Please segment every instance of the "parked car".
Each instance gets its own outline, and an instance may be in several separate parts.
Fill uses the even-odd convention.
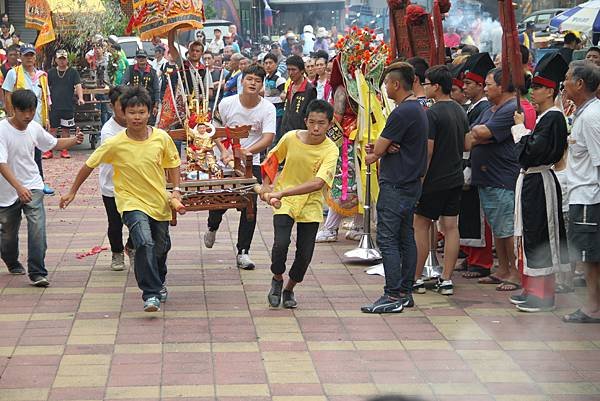
[[[155,46],[149,41],[142,41],[139,37],[131,36],[125,36],[121,37],[117,37],[117,41],[122,48],[126,55],[129,64],[133,65],[135,62],[136,51],[142,49],[146,51],[150,60],[154,60],[154,52]],[[180,45],[178,47],[181,55],[185,58],[188,49],[184,46]],[[163,43],[165,48],[168,48],[168,43],[166,39],[161,39],[162,43]]]
[[[547,9],[536,11],[531,14],[522,20],[518,25],[519,32],[523,32],[525,29],[527,23],[531,22],[535,22],[535,30],[536,32],[548,30],[551,19],[558,15],[567,10],[566,8],[554,8],[552,9]]]
[[[200,31],[204,32],[206,39],[206,43],[209,44],[214,38],[214,30],[218,28],[224,34],[228,32],[229,25],[233,24],[227,20],[214,20],[210,19],[205,21],[203,29],[199,30],[192,30],[180,32],[179,37],[181,43],[185,43],[186,45],[190,42],[195,40],[196,36],[196,32]]]

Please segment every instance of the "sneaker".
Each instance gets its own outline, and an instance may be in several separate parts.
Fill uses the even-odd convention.
[[[125,269],[124,258],[124,253],[122,252],[113,252],[112,255],[111,266],[110,266],[112,271],[121,271]]]
[[[11,268],[12,267],[8,267],[9,274],[14,275],[22,275],[26,274],[26,271],[24,267],[19,263],[18,264]]]
[[[439,276],[438,280],[434,286],[435,291],[440,293],[442,295],[453,295],[453,282],[450,280],[444,280],[440,277]]]
[[[160,295],[160,301],[161,303],[165,303],[167,301],[168,297],[168,290],[166,286],[167,285],[163,285],[159,293]]]
[[[271,288],[268,294],[268,301],[270,306],[273,307],[277,307],[280,305],[281,301],[283,284],[283,280],[279,281],[272,278]]]
[[[527,296],[524,292],[520,294],[516,294],[509,297],[509,300],[512,304],[517,305],[527,302]]]
[[[400,299],[393,299],[386,295],[383,295],[376,301],[373,304],[362,306],[360,310],[364,313],[401,313],[404,307]]]
[[[210,230],[204,234],[204,243],[206,248],[212,248],[215,242],[216,236],[216,231],[210,231]]]
[[[320,230],[317,234],[315,239],[315,243],[317,243],[336,242],[338,239],[338,234],[337,230]]]
[[[37,275],[39,276],[35,276],[31,277],[31,281],[33,286],[40,287],[48,287],[50,284],[48,280],[45,276],[43,276]]]
[[[416,279],[413,285],[413,292],[415,293],[422,294],[426,293],[426,289],[424,280],[422,279]]]
[[[517,309],[523,312],[533,313],[540,312],[544,312],[553,311],[555,308],[554,302],[554,298],[545,299],[541,299],[535,296],[527,296],[526,302],[522,303],[516,305]]]
[[[242,253],[237,255],[236,260],[237,258],[237,267],[246,270],[252,270],[255,268],[255,264],[250,258],[246,251],[242,251]]]
[[[48,184],[44,184],[43,192],[46,196],[47,195],[51,196],[55,194],[55,190],[51,188]]]
[[[403,307],[408,308],[414,307],[415,304],[414,301],[412,294],[406,294],[400,298],[400,300],[402,303]]]
[[[66,158],[67,159],[71,158],[71,157],[67,149],[63,149],[60,154],[61,159],[62,158]]]
[[[155,312],[160,311],[160,300],[156,297],[149,297],[144,303],[144,311],[147,312]]]
[[[288,309],[292,309],[297,307],[297,302],[295,299],[293,291],[285,290],[283,290],[282,297],[283,307]]]
[[[363,229],[361,228],[354,228],[346,232],[345,237],[346,239],[350,240],[359,241],[361,238],[363,233]]]
[[[49,159],[53,158],[53,152],[51,151],[47,151],[42,153],[42,159]]]

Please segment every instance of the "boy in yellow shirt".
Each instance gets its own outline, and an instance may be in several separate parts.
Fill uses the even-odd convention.
[[[135,276],[139,287],[143,292],[144,310],[148,312],[159,311],[161,302],[165,302],[167,297],[165,282],[167,270],[166,261],[171,245],[168,228],[171,217],[168,194],[166,190],[165,171],[173,187],[173,197],[180,200],[179,180],[180,174],[180,159],[174,142],[165,131],[147,125],[153,105],[149,93],[142,87],[131,87],[119,99],[124,112],[127,125],[127,129],[107,140],[90,156],[79,172],[69,193],[61,197],[60,207],[65,209],[73,200],[78,190],[94,169],[102,163],[111,164],[114,170],[113,182],[117,209],[122,216],[123,221],[128,227],[135,251]]]
[[[263,191],[260,197],[267,202],[276,199],[281,201],[281,206],[274,210],[273,224],[274,228],[274,244],[272,250],[272,259],[271,270],[273,274],[271,289],[268,295],[268,301],[271,307],[278,307],[282,302],[284,308],[295,308],[297,304],[293,290],[296,284],[302,282],[313,255],[315,239],[319,224],[322,220],[323,195],[322,189],[332,186],[338,154],[338,147],[325,135],[333,122],[333,108],[328,102],[321,100],[314,100],[308,105],[305,121],[308,130],[295,130],[287,132],[271,151],[262,166],[263,174]],[[283,274],[285,273],[288,249],[291,241],[291,231],[295,222],[297,226],[297,234],[295,259],[289,272],[289,278],[284,290]],[[277,167],[285,160],[284,168],[276,179]],[[274,188],[270,185],[274,182]]]

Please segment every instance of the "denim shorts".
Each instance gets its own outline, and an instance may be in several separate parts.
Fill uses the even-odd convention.
[[[515,194],[513,190],[493,187],[480,187],[478,188],[481,205],[487,220],[495,237],[500,238],[508,238],[514,236],[514,218]]]

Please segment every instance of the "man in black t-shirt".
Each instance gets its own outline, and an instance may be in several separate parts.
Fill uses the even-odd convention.
[[[460,105],[450,98],[452,87],[452,74],[446,65],[430,67],[426,72],[424,86],[427,97],[435,102],[426,112],[429,124],[428,139],[428,167],[423,184],[422,193],[417,207],[414,225],[418,257],[416,273],[416,279],[420,279],[429,250],[429,232],[432,222],[439,219],[445,236],[444,257],[444,269],[435,286],[436,291],[444,295],[453,295],[453,285],[451,278],[458,256],[459,244],[458,217],[463,184],[463,163],[464,137],[469,131],[469,125],[466,113]]]
[[[48,84],[50,91],[51,103],[49,117],[50,121],[51,133],[56,135],[58,128],[61,128],[61,138],[68,138],[70,134],[70,129],[75,127],[74,114],[74,103],[73,98],[75,93],[77,96],[77,104],[82,105],[85,103],[83,97],[83,91],[79,74],[76,70],[68,65],[67,51],[62,49],[56,51],[56,62],[57,66],[52,68],[48,73]],[[53,158],[53,151],[48,151],[41,156],[45,159]],[[61,151],[61,158],[70,158],[69,151],[65,149]]]
[[[413,230],[413,220],[415,205],[421,193],[421,181],[427,165],[427,142],[428,122],[423,106],[411,93],[415,74],[414,69],[409,63],[400,62],[392,64],[389,68],[384,81],[388,97],[394,100],[398,106],[392,111],[380,136],[375,144],[367,148],[368,153],[364,161],[368,164],[375,163],[380,157],[379,184],[380,188],[377,204],[377,243],[381,251],[385,275],[384,294],[374,303],[361,307],[363,313],[399,313],[406,307],[415,306],[412,297],[417,254]]]

